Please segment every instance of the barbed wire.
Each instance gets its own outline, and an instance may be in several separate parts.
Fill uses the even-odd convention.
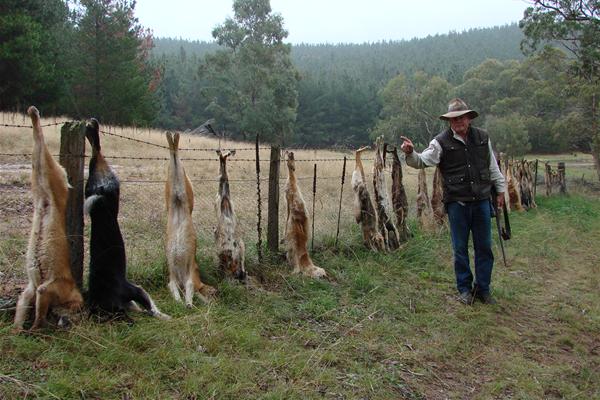
[[[159,144],[138,139],[127,136],[121,135],[111,132],[100,130],[100,132],[106,135],[117,137],[123,139],[132,141],[160,148],[169,149],[169,147],[164,145]],[[210,152],[215,152],[226,148],[209,147],[201,148],[196,148],[192,147],[188,148],[184,147],[181,147],[177,150],[182,151],[187,151]],[[243,148],[231,148],[231,150],[240,151],[255,151],[257,147],[247,147]],[[259,146],[259,150],[264,150],[271,148],[267,146]]]
[[[5,127],[25,128],[33,128],[33,126],[31,125],[10,124],[5,124],[3,122],[0,126]],[[52,123],[42,124],[41,127],[46,127],[60,125],[69,122],[74,122],[72,121],[63,121],[59,122],[56,122]]]
[[[131,156],[105,156],[106,159],[138,160],[161,161],[168,161],[170,157],[153,157]],[[317,158],[313,159],[296,159],[295,162],[339,162],[345,160],[342,158]],[[31,157],[32,153],[0,153],[0,156],[17,157]],[[218,158],[194,158],[187,157],[183,158],[179,158],[183,161],[218,161]],[[90,155],[60,154],[53,154],[54,157],[58,157],[89,158]],[[255,158],[236,158],[234,157],[227,160],[234,162],[255,162]],[[363,161],[373,161],[375,158],[362,158]],[[264,163],[271,162],[267,158],[259,161]],[[286,162],[286,159],[281,159],[280,162]]]

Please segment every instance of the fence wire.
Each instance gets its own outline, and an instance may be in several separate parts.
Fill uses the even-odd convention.
[[[120,223],[130,265],[142,266],[164,264],[165,254],[166,211],[164,190],[168,157],[166,146],[135,139],[141,145],[165,148],[165,156],[133,156],[104,154],[121,180]],[[315,151],[314,158],[299,156],[297,167],[298,185],[305,201],[309,222],[314,212],[314,247],[332,246],[335,240],[339,215],[339,242],[342,246],[360,237],[360,229],[353,216],[354,194],[350,183],[355,163],[352,156],[348,156],[343,193],[340,201],[343,156],[321,157]],[[2,230],[0,273],[15,270],[20,279],[25,276],[22,268],[33,211],[28,176],[31,169],[31,154],[12,152],[2,149],[0,156],[0,226]],[[193,184],[195,205],[192,215],[197,234],[198,252],[204,261],[216,266],[216,252],[213,233],[216,225],[215,201],[218,188],[218,157],[181,157],[185,169]],[[246,259],[249,264],[258,264],[257,239],[257,226],[258,204],[254,154],[244,153],[228,158],[231,195],[237,217],[239,232],[246,245]],[[261,210],[262,241],[266,243],[268,178],[268,151],[261,152],[261,169],[260,190],[263,196]],[[284,155],[282,151],[279,185],[279,238],[284,238],[286,218],[285,187],[288,173]],[[410,205],[414,205],[417,170],[403,166],[404,180]],[[373,196],[372,175],[372,158],[363,158],[368,186]],[[594,166],[580,164],[575,165],[577,177],[585,174],[593,180]],[[188,147],[181,151],[214,152],[216,148]],[[86,216],[85,243],[87,264],[89,237],[89,221]],[[313,164],[317,164],[317,177],[313,203]],[[391,194],[391,178],[388,165],[386,172],[386,183]],[[241,147],[235,151],[256,151],[255,147]],[[543,171],[541,167],[538,176],[538,186],[543,178]],[[106,134],[131,139],[111,132]],[[432,172],[428,171],[430,189]],[[415,210],[411,207],[410,216],[414,216]],[[260,150],[267,150],[271,147],[261,146]],[[567,175],[571,169],[567,162]],[[63,124],[59,122],[45,126]]]

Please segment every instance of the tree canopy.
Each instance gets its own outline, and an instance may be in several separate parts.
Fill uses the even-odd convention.
[[[234,137],[248,138],[260,134],[263,140],[284,143],[293,131],[293,125],[296,119],[298,74],[290,59],[290,46],[282,42],[289,35],[283,27],[283,20],[280,14],[272,14],[269,0],[236,0],[233,5],[234,17],[227,19],[213,30],[213,36],[218,44],[225,48],[206,56],[200,68],[200,78],[211,83],[200,91],[209,102],[206,109],[213,114],[221,130]]]
[[[600,1],[594,0],[569,1],[565,0],[532,0],[532,6],[528,7],[520,24],[525,36],[521,47],[527,52],[534,52],[539,49],[541,43],[558,43],[568,50],[573,59],[570,71],[570,75],[572,79],[571,85],[578,93],[578,99],[577,103],[580,107],[574,108],[569,115],[571,119],[576,119],[584,123],[576,125],[580,128],[577,132],[566,132],[562,133],[583,137],[579,144],[587,142],[587,146],[593,155],[599,179],[600,179],[600,134],[598,116],[598,98],[600,91]]]

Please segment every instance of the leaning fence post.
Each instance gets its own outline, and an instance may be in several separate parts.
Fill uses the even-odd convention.
[[[66,214],[66,222],[67,236],[70,248],[70,266],[73,277],[79,288],[82,287],[84,253],[83,233],[84,223],[83,212],[84,190],[85,136],[85,123],[81,122],[66,122],[61,129],[61,136],[59,162],[65,168],[70,186]]]
[[[538,159],[536,159],[535,164],[535,171],[534,180],[533,193],[533,197],[535,201],[536,193],[537,184],[538,168]]]
[[[550,196],[552,191],[552,173],[550,164],[547,161],[545,164],[545,176],[544,180],[545,182],[546,196]]]
[[[315,208],[316,189],[317,171],[317,165],[315,162],[314,167],[313,180],[312,195],[313,193],[312,202],[312,223],[311,242],[311,251],[314,251],[314,230]]]
[[[340,196],[338,212],[337,226],[335,244],[335,246],[337,249],[338,241],[340,225],[341,210],[343,194],[343,189],[345,180],[346,162],[347,161],[346,156],[344,156],[342,173],[341,182]]]
[[[268,205],[267,238],[267,243],[269,250],[274,253],[278,253],[278,248],[279,236],[278,232],[279,224],[279,185],[280,163],[280,146],[275,145],[271,147],[270,161],[269,178]]]
[[[261,224],[262,204],[261,198],[260,177],[260,165],[259,142],[259,136],[257,133],[256,138],[256,149],[255,153],[256,169],[257,191],[257,233],[258,239],[257,244],[258,260],[260,264],[262,261],[262,238],[261,240],[262,232]]]
[[[559,162],[558,164],[557,171],[558,175],[559,193],[564,194],[566,194],[566,172],[565,163],[563,162]]]

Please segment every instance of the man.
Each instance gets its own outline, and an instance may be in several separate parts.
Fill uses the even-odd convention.
[[[449,122],[449,128],[437,135],[422,153],[415,152],[412,141],[402,135],[403,143],[401,148],[406,155],[407,165],[416,168],[439,166],[443,179],[444,202],[448,215],[453,248],[455,273],[459,299],[463,304],[472,304],[475,298],[486,304],[496,304],[495,300],[490,293],[490,284],[494,258],[491,247],[491,210],[490,197],[493,184],[497,193],[497,202],[500,210],[504,203],[505,180],[498,167],[488,135],[485,131],[471,126],[471,121],[478,116],[477,112],[470,109],[463,100],[455,98],[448,104],[448,112],[439,118]],[[469,266],[468,243],[470,232],[473,238],[476,283],[473,287],[473,275]]]

